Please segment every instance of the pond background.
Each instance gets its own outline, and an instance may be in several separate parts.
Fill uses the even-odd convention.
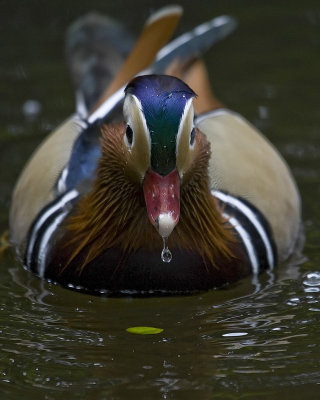
[[[129,298],[117,299],[100,298],[74,292],[43,282],[23,269],[8,250],[0,255],[0,393],[3,399],[108,399],[318,399],[320,395],[319,303],[320,285],[320,206],[320,1],[199,0],[195,2],[184,1],[185,13],[177,31],[181,33],[215,16],[226,13],[239,19],[239,28],[231,37],[214,47],[205,57],[216,94],[230,108],[239,112],[261,129],[277,147],[289,163],[301,191],[306,238],[303,263],[284,265],[254,281],[250,277],[225,289],[188,297],[133,299]],[[63,47],[66,27],[76,18],[93,9],[122,20],[137,35],[150,12],[169,2],[161,1],[82,1],[5,1],[0,1],[0,183],[0,232],[7,230],[11,191],[22,167],[37,144],[53,129],[74,111],[74,100],[71,82],[65,63]],[[155,326],[163,329],[163,333],[148,336],[134,335],[126,332],[126,328],[137,325]],[[26,100],[36,100],[41,106],[41,112],[36,119],[26,118],[22,110]]]

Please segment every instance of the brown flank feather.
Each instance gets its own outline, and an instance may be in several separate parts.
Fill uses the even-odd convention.
[[[127,164],[126,160],[128,152],[123,139],[125,128],[124,124],[107,125],[102,128],[102,156],[99,163],[97,176],[92,191],[79,202],[74,214],[67,219],[66,225],[67,233],[63,241],[65,250],[70,251],[68,260],[60,272],[62,273],[80,253],[84,256],[78,268],[79,274],[88,263],[93,260],[107,249],[114,247],[122,247],[124,256],[143,247],[149,250],[161,249],[162,241],[158,233],[148,220],[141,184],[130,182],[124,172]],[[181,190],[181,200],[180,220],[169,239],[169,246],[172,250],[176,247],[200,253],[206,265],[209,261],[215,268],[234,257],[230,248],[235,242],[231,231],[227,226],[217,208],[208,186],[208,164],[210,156],[210,145],[203,134],[197,130],[195,148],[196,154],[193,164],[183,179]]]

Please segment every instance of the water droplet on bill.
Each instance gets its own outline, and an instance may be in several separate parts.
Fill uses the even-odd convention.
[[[164,237],[163,238],[163,248],[161,254],[161,258],[163,262],[167,263],[171,262],[172,258],[172,254],[168,247],[167,240],[168,242],[168,238]]]

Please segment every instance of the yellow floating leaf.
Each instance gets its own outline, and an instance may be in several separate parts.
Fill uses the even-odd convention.
[[[158,334],[164,331],[162,330],[164,329],[154,327],[140,326],[136,326],[134,327],[130,327],[126,329],[127,332],[135,334],[143,335]]]

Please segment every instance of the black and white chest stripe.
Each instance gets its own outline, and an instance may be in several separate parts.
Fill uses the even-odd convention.
[[[74,189],[68,191],[51,202],[48,206],[43,209],[31,227],[29,234],[29,238],[26,251],[25,260],[25,266],[36,273],[41,277],[44,277],[46,266],[48,253],[51,247],[50,242],[58,227],[71,210],[72,205],[79,195],[78,191]]]
[[[273,269],[276,263],[276,248],[267,222],[260,212],[252,205],[244,200],[216,190],[212,190],[211,193],[223,206],[223,215],[233,227],[235,229],[245,248],[254,274],[258,274],[262,270],[267,269]],[[51,248],[50,243],[57,228],[69,213],[79,194],[76,189],[72,189],[59,196],[46,207],[42,211],[31,227],[29,237],[25,258],[25,266],[36,273],[44,278],[48,254]]]
[[[258,274],[261,270],[268,269],[273,269],[276,263],[276,249],[268,223],[261,213],[251,204],[243,199],[238,198],[217,190],[212,190],[211,192],[214,197],[218,199],[223,206],[223,215],[233,227],[236,231],[246,250],[248,258],[250,262],[253,274]]]

